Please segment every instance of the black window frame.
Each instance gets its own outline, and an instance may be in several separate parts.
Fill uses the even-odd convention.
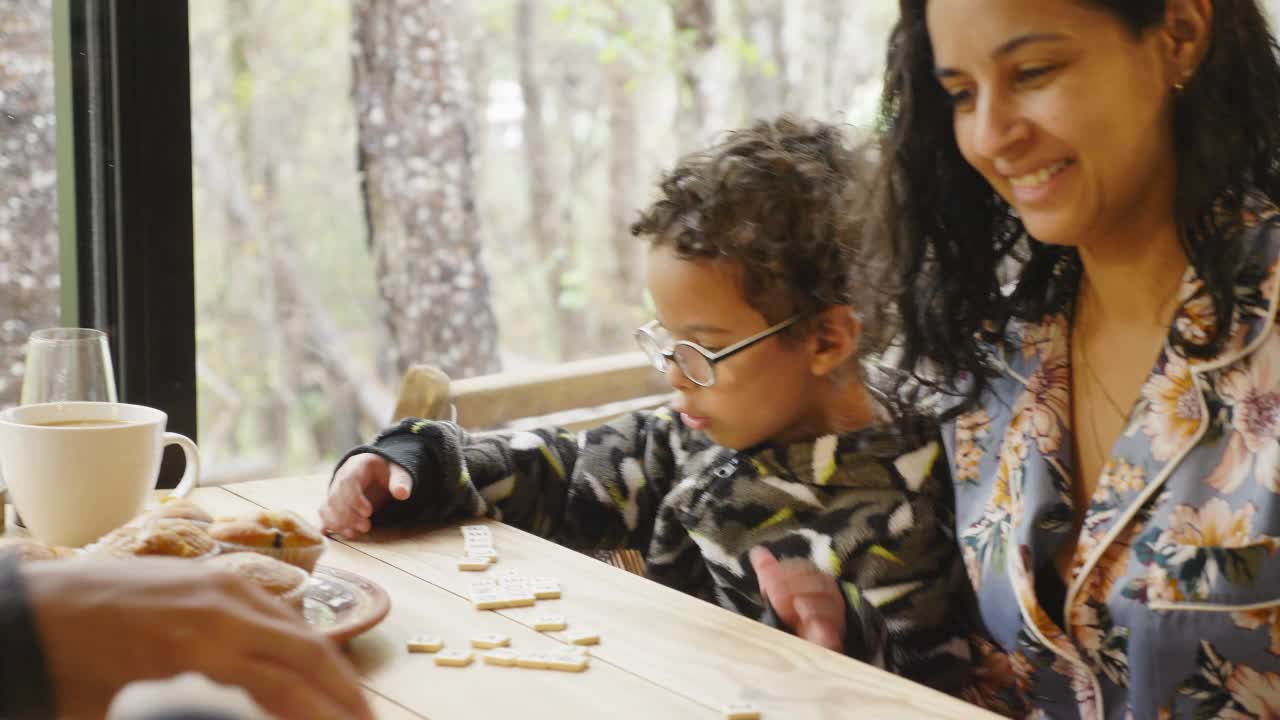
[[[55,0],[54,40],[59,123],[71,126],[59,134],[59,210],[63,260],[63,324],[100,328],[110,337],[121,401],[153,406],[167,412],[169,430],[197,438],[195,311],[188,0]],[[181,453],[170,447],[162,471],[161,486],[172,487],[181,471]]]

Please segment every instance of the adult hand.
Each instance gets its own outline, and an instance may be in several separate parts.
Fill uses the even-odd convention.
[[[297,612],[242,578],[189,561],[164,559],[141,559],[113,561],[58,561],[27,564],[22,570],[60,717],[102,717],[115,694],[129,682],[168,677],[185,672],[197,672],[221,684],[242,687],[267,711],[285,720],[311,718],[373,718],[353,670],[331,641],[312,630]]]
[[[340,533],[349,539],[371,530],[371,515],[389,503],[407,499],[412,492],[413,480],[407,470],[373,453],[362,453],[351,457],[339,467],[329,488],[328,496],[319,511],[323,530],[332,533]]]
[[[757,576],[762,594],[768,599],[779,619],[799,637],[836,651],[842,651],[846,628],[844,599],[835,579],[807,560],[789,558],[780,562],[766,547],[758,546],[750,550],[749,557]]]

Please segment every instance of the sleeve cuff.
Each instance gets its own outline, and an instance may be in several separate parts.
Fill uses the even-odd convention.
[[[336,469],[352,457],[361,454],[373,454],[402,467],[408,472],[413,481],[413,490],[409,498],[402,501],[392,501],[385,507],[375,512],[370,521],[376,526],[404,524],[411,523],[424,513],[426,493],[419,491],[421,485],[417,469],[421,454],[421,449],[413,446],[418,445],[411,436],[394,436],[380,440],[375,445],[365,445],[354,448],[341,458],[335,467],[334,476],[336,476]],[[330,485],[334,482],[331,475]]]
[[[480,514],[473,506],[478,497],[466,474],[462,450],[466,435],[455,425],[441,421],[426,421],[409,419],[382,432],[373,443],[353,448],[338,462],[338,468],[355,454],[372,453],[405,469],[414,483],[409,499],[391,502],[376,512],[371,519],[374,526],[404,524],[427,521],[440,521],[455,517],[465,517]]]

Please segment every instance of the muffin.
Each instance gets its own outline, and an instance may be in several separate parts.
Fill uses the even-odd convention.
[[[208,524],[213,522],[212,516],[201,507],[186,499],[175,498],[165,500],[159,505],[138,516],[131,524],[143,524],[158,520],[172,519],[187,520],[192,522]]]
[[[204,559],[217,554],[219,550],[218,544],[209,534],[203,525],[188,520],[174,519],[161,519],[149,523],[123,526],[107,534],[87,549],[91,552],[99,552],[119,557],[142,556],[163,556]]]
[[[73,549],[50,546],[30,538],[10,537],[8,538],[0,538],[0,554],[7,553],[15,553],[18,557],[20,563],[54,560],[69,556],[74,553]]]
[[[221,545],[224,552],[257,552],[297,566],[309,572],[313,570],[325,548],[325,541],[322,535],[295,513],[288,511],[260,511],[251,515],[217,520],[209,526],[209,532]]]
[[[301,611],[305,594],[305,585],[309,577],[305,570],[259,553],[249,552],[238,552],[222,554],[209,560],[206,564],[230,571],[235,574],[245,578],[289,605]]]

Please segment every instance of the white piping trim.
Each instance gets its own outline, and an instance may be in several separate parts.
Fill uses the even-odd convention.
[[[1250,344],[1237,353],[1203,364],[1193,364],[1188,360],[1188,372],[1194,382],[1200,407],[1200,423],[1195,434],[1179,453],[1164,465],[1157,476],[1128,508],[1096,548],[1072,583],[1065,602],[1065,617],[1069,617],[1069,610],[1082,585],[1108,547],[1128,525],[1136,514],[1164,484],[1172,473],[1203,438],[1211,422],[1205,397],[1206,389],[1200,385],[1201,373],[1212,371],[1247,356],[1256,350],[1273,331],[1280,293],[1280,272],[1272,282],[1269,310],[1265,328]]]
[[[1106,550],[1127,527],[1139,511],[1162,486],[1191,451],[1199,445],[1209,426],[1210,420],[1204,390],[1200,385],[1200,367],[1188,365],[1188,373],[1192,377],[1200,407],[1200,423],[1194,436],[1183,447],[1177,455],[1165,463],[1157,477],[1144,490],[1136,500],[1130,503],[1128,508],[1096,548],[1074,579],[1067,594],[1064,606],[1065,633],[1070,634],[1070,609],[1083,584]],[[1090,671],[1090,677],[1094,685],[1096,704],[1099,718],[1105,717],[1101,689],[1094,674]],[[1255,348],[1271,332],[1268,328],[1250,347]],[[1159,610],[1156,603],[1149,603],[1148,608]]]
[[[1161,471],[1137,499],[1130,504],[1126,512],[1114,525],[1086,562],[1072,583],[1066,596],[1064,617],[1070,617],[1069,610],[1086,577],[1090,574],[1105,551],[1131,521],[1140,508],[1161,488],[1173,471],[1202,440],[1210,422],[1205,396],[1206,390],[1200,386],[1200,373],[1217,369],[1247,356],[1256,350],[1273,330],[1280,298],[1280,271],[1271,282],[1268,313],[1265,327],[1250,344],[1233,355],[1229,355],[1201,364],[1195,364],[1189,359],[1185,359],[1188,367],[1188,373],[1192,376],[1200,406],[1200,424],[1193,438],[1179,453],[1162,467]],[[1166,338],[1165,347],[1166,356],[1173,352]],[[1273,261],[1280,262],[1280,258]]]
[[[1208,410],[1203,391],[1199,385],[1199,378],[1196,370],[1189,368],[1189,372],[1195,384],[1200,407],[1200,423],[1195,434],[1181,449],[1178,454],[1166,462],[1156,477],[1128,507],[1124,514],[1119,518],[1086,561],[1081,570],[1073,580],[1066,599],[1067,616],[1077,594],[1103,554],[1152,496],[1160,490],[1173,471],[1198,444],[1206,432],[1210,423]]]
[[[1158,611],[1178,611],[1224,613],[1247,612],[1280,607],[1280,599],[1257,603],[1228,605],[1224,604],[1186,602],[1175,602],[1159,600],[1148,601],[1148,609]]]
[[[998,356],[993,356],[999,368],[1003,370],[1007,374],[1022,384],[1024,388],[1029,385],[1029,379],[1012,369],[1005,359],[1003,353]]]
[[[1046,464],[1052,465],[1061,477],[1066,478],[1070,477],[1069,473],[1067,473],[1062,465],[1057,458],[1049,457],[1044,457],[1042,456]]]
[[[1015,601],[1025,628],[1045,647],[1077,670],[1085,672],[1091,684],[1094,694],[1097,718],[1105,718],[1101,686],[1096,675],[1085,661],[1078,656],[1074,657],[1067,655],[1044,635],[1032,619],[1020,598],[1016,585],[1013,589]],[[1006,539],[1006,574],[1011,579],[1022,574],[1015,574],[1015,560],[1021,559],[1019,553],[1010,551],[1009,544],[1015,545],[1018,526],[1018,516],[1011,513],[1009,535]],[[1022,494],[1022,482],[1015,488],[1011,483],[1010,492],[1011,502],[1020,507]],[[1040,454],[1047,463],[1057,463],[1053,459]],[[1070,628],[1063,628],[1064,635],[1070,640]],[[1069,616],[1065,616],[1063,623],[1069,625]],[[1024,484],[1026,479],[1024,471],[1022,479]],[[1039,603],[1039,598],[1034,599]]]
[[[1196,382],[1197,396],[1200,402],[1201,422],[1194,437],[1176,456],[1166,463],[1157,477],[1129,507],[1104,538],[1073,581],[1067,595],[1064,608],[1065,634],[1070,639],[1070,609],[1076,595],[1106,549],[1132,520],[1135,515],[1168,479],[1172,472],[1201,441],[1209,425],[1208,410],[1204,390],[1199,387],[1199,373],[1217,369],[1248,355],[1258,348],[1274,328],[1280,293],[1280,272],[1272,283],[1266,326],[1250,344],[1234,355],[1229,355],[1201,365],[1194,365],[1188,360],[1188,372]],[[1106,717],[1100,684],[1087,663],[1067,656],[1045,637],[1028,615],[1025,606],[1018,600],[1018,605],[1024,624],[1041,643],[1055,654],[1086,672],[1093,687],[1097,717]],[[1001,356],[998,363],[1005,371],[1026,386],[1030,383],[1009,367]],[[1008,572],[1013,576],[1013,561],[1015,554],[1006,550]],[[1011,518],[1010,539],[1016,535],[1017,518]],[[1185,609],[1201,609],[1195,604],[1180,604]],[[1147,605],[1154,610],[1165,604],[1153,602]],[[1205,606],[1205,611],[1217,611],[1214,606]],[[1239,606],[1245,609],[1253,606]]]

